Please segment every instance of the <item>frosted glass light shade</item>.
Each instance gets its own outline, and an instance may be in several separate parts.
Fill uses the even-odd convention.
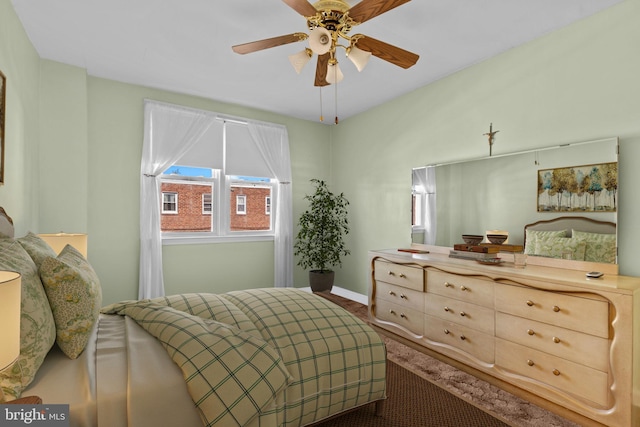
[[[309,45],[313,52],[318,55],[322,55],[329,52],[332,46],[332,37],[330,31],[326,29],[321,27],[317,27],[310,31],[309,40]]]
[[[327,70],[326,80],[329,84],[333,84],[341,82],[343,80],[344,76],[339,67],[338,63],[332,64],[331,61],[328,65]]]
[[[87,259],[87,242],[88,238],[87,234],[75,233],[56,233],[54,234],[39,234],[38,236],[44,240],[58,255],[66,245],[69,244],[79,251]]]
[[[313,53],[310,49],[306,48],[305,49],[295,54],[289,55],[289,60],[294,68],[299,75],[303,68],[311,59]]]
[[[371,52],[365,51],[360,49],[354,46],[349,49],[347,56],[354,64],[360,73],[365,67],[368,63],[372,54]]]
[[[17,359],[20,353],[21,285],[21,277],[19,273],[8,271],[0,271],[0,370],[7,368]]]

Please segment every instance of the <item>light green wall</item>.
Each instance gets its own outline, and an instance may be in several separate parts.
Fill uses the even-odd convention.
[[[455,74],[343,122],[334,128],[332,157],[333,181],[350,200],[352,232],[349,241],[352,254],[337,275],[337,282],[352,290],[366,294],[367,276],[367,251],[372,249],[402,247],[410,244],[410,189],[412,168],[433,163],[488,156],[487,133],[491,122],[497,131],[494,149],[495,154],[571,142],[587,141],[616,136],[620,137],[620,270],[622,274],[640,275],[640,265],[636,258],[635,244],[640,238],[640,202],[637,185],[640,181],[640,64],[640,1],[629,0],[597,15]],[[430,61],[424,55],[420,61]]]
[[[292,162],[295,221],[304,208],[303,196],[311,191],[310,177],[328,180],[333,190],[345,192],[351,203],[349,246],[352,252],[337,275],[337,285],[366,294],[368,249],[406,246],[410,242],[410,168],[430,163],[482,156],[488,152],[485,134],[491,121],[498,130],[494,153],[616,136],[620,137],[620,272],[640,276],[632,244],[639,239],[640,200],[632,184],[640,182],[640,89],[640,58],[636,51],[640,43],[640,0],[629,0],[598,15],[441,80],[332,127],[224,103],[87,76],[85,70],[39,59],[14,13],[10,0],[0,0],[0,67],[9,79],[7,135],[7,184],[0,188],[0,202],[16,219],[17,232],[85,231],[89,232],[89,258],[101,277],[106,303],[137,296],[139,242],[139,174],[143,127],[143,100],[147,98],[283,124],[288,128]],[[164,248],[166,292],[223,291],[235,287],[271,286],[273,274],[273,247],[268,242],[226,245],[168,246]],[[306,273],[296,267],[293,280],[297,286],[307,286]]]
[[[34,160],[38,149],[39,129],[39,87],[40,61],[13,9],[10,0],[0,0],[0,69],[6,77],[6,86],[5,161],[4,185],[0,185],[0,206],[4,207],[9,214],[16,219],[16,232],[21,234],[38,223],[37,201],[38,169]]]

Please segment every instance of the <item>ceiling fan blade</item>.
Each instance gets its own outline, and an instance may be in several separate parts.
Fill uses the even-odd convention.
[[[362,38],[358,39],[356,46],[360,49],[370,52],[377,57],[400,67],[407,69],[414,65],[419,60],[419,55],[364,35]]]
[[[285,3],[301,15],[307,17],[316,15],[317,11],[313,5],[306,0],[283,0]]]
[[[232,47],[233,51],[240,54],[245,54],[291,43],[302,41],[308,38],[308,35],[304,33],[292,33],[294,34],[285,35],[237,45]]]
[[[361,23],[371,19],[405,3],[409,2],[411,0],[362,0],[361,2],[352,7],[349,11],[349,16],[355,21]]]
[[[319,56],[318,57],[316,71],[314,86],[320,86],[320,87],[329,85],[326,79],[329,60],[331,56],[330,52]]]

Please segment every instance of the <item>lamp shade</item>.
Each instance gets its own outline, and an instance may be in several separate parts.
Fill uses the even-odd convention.
[[[300,74],[303,68],[311,59],[312,55],[312,51],[306,47],[305,49],[295,54],[293,54],[288,57],[292,65],[298,74]]]
[[[358,48],[356,46],[352,46],[347,52],[347,56],[354,64],[360,73],[364,69],[368,62],[372,54],[371,52],[365,51]]]
[[[77,233],[57,233],[53,234],[39,234],[38,236],[48,244],[58,255],[67,244],[72,246],[80,252],[87,259],[87,242],[88,238],[87,234]]]
[[[330,31],[326,29],[321,27],[317,27],[310,31],[309,41],[309,45],[313,52],[318,55],[322,55],[330,51],[332,46],[332,37]]]
[[[341,82],[343,80],[344,76],[340,69],[337,61],[334,62],[330,61],[327,67],[327,71],[326,80],[329,84],[333,84]]]
[[[20,335],[21,303],[21,277],[19,273],[8,271],[0,271],[0,370],[7,368],[17,359],[20,353]]]

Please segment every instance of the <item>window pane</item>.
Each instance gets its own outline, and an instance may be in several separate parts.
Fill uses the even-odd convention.
[[[265,211],[265,198],[271,199],[271,191],[270,180],[266,178],[238,177],[228,177],[233,179],[230,186],[230,229],[232,232],[237,231],[268,231],[272,229],[271,216]]]
[[[164,181],[161,186],[163,192],[163,209],[161,217],[161,231],[166,232],[210,232],[212,229],[212,220],[214,216],[212,213],[212,201],[213,188],[211,183],[195,183],[187,181],[183,182],[168,182]],[[179,209],[172,214],[167,214],[164,208],[167,203],[164,194],[174,194],[176,201],[179,200]],[[205,212],[205,195],[208,195],[209,205],[209,212]]]

